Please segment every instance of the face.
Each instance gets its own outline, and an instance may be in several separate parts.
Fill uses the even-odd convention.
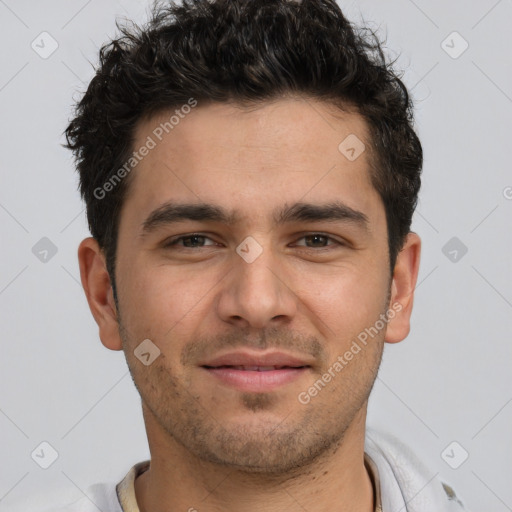
[[[356,113],[344,113],[325,103],[296,98],[281,100],[250,110],[227,104],[198,105],[158,141],[154,130],[172,114],[162,113],[137,126],[135,149],[143,146],[150,137],[157,143],[132,172],[129,193],[121,211],[116,268],[118,332],[103,330],[102,341],[111,348],[120,348],[121,341],[132,376],[142,398],[149,439],[158,432],[202,460],[258,472],[287,472],[308,462],[339,443],[350,426],[361,420],[380,363],[386,328],[399,320],[390,318],[393,285],[389,271],[386,219],[382,201],[370,182],[367,150],[353,160],[337,148],[350,135],[368,145],[366,123]]]

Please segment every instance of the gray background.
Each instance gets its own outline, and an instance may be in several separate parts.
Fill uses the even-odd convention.
[[[370,0],[340,3],[351,21],[365,22],[385,37],[391,55],[400,54],[398,65],[417,102],[417,128],[425,150],[423,188],[413,227],[424,243],[411,335],[404,343],[386,346],[383,363],[370,403],[369,425],[395,433],[414,449],[436,474],[452,484],[473,511],[512,511],[512,426],[512,341],[512,279],[510,270],[512,195],[510,164],[512,96],[510,45],[511,1]],[[144,21],[148,3],[131,0],[48,1],[0,0],[0,106],[2,117],[0,128],[0,216],[1,238],[0,312],[2,319],[0,411],[0,511],[39,510],[48,504],[79,499],[92,482],[120,479],[134,463],[149,456],[138,395],[129,376],[123,354],[103,348],[80,283],[76,253],[79,242],[89,235],[70,153],[59,146],[73,103],[91,78],[99,47],[114,34],[116,15]],[[45,440],[58,452],[58,459],[47,469],[40,468],[30,455]],[[30,43],[39,44],[39,52],[51,50],[51,39],[40,40],[46,30],[59,46],[46,60],[33,50]],[[58,250],[42,261],[44,245],[46,236]],[[466,450],[469,458],[456,469],[462,459]]]

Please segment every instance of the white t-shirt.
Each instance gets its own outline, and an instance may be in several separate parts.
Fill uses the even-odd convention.
[[[376,501],[375,512],[395,512],[399,510],[405,512],[469,512],[455,494],[451,487],[434,476],[435,472],[427,470],[410,449],[393,436],[367,428],[365,443],[365,463],[372,477]],[[134,486],[135,478],[149,467],[150,460],[135,464],[120,483],[101,483],[90,486],[86,492],[87,496],[62,508],[47,510],[46,512],[114,512],[140,512],[136,500]]]

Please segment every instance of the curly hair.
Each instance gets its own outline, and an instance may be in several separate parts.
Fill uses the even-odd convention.
[[[80,101],[75,106],[74,116],[65,131],[66,141],[65,147],[72,150],[80,179],[79,191],[86,204],[89,229],[104,253],[116,300],[115,265],[120,211],[129,188],[131,175],[121,181],[103,198],[94,193],[117,172],[133,153],[135,127],[139,122],[163,111],[186,104],[192,97],[197,101],[230,102],[245,105],[274,100],[289,94],[325,101],[340,109],[353,109],[364,118],[369,128],[370,146],[370,178],[384,204],[388,230],[389,259],[391,272],[409,231],[418,196],[423,157],[421,144],[413,128],[413,104],[405,86],[384,55],[381,42],[372,30],[354,27],[345,17],[334,0],[183,0],[182,4],[154,0],[148,23],[141,27],[134,23],[122,25],[116,21],[121,36],[101,46],[96,73]]]

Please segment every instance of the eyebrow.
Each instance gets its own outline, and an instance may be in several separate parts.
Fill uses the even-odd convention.
[[[151,212],[141,225],[140,237],[144,237],[162,226],[185,221],[217,222],[229,225],[233,225],[240,221],[242,217],[237,210],[228,211],[214,204],[202,203],[179,203],[170,201],[163,204]],[[296,222],[315,222],[319,221],[336,222],[342,221],[356,224],[368,231],[369,218],[362,212],[354,209],[337,200],[326,204],[316,204],[300,202],[290,205],[286,204],[273,212],[273,220],[275,226]]]

